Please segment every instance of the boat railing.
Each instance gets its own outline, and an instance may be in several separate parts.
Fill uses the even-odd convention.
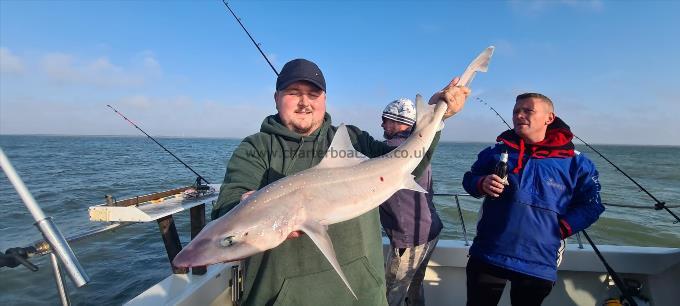
[[[465,246],[469,246],[469,240],[468,240],[466,227],[460,204],[459,196],[460,197],[472,197],[472,195],[465,193],[434,193],[433,196],[452,197],[455,199],[456,205],[460,220],[464,238]]]
[[[159,228],[163,238],[170,263],[181,247],[172,215],[180,211],[174,211],[168,214],[162,213],[163,217],[160,217],[156,220],[159,224]],[[115,221],[111,220],[106,226],[65,238],[65,241],[71,243],[97,236],[104,233],[114,231],[123,227],[140,222],[126,222],[122,220]],[[191,232],[191,238],[195,237],[200,229],[206,224],[205,215],[205,205],[215,201],[211,198],[198,200],[199,204],[190,208]],[[127,200],[117,201],[108,201],[104,205],[114,209],[118,209],[125,206],[135,206],[145,201],[156,201],[168,195],[170,191],[174,194],[186,189],[186,188],[174,189],[167,192],[152,194],[153,197],[146,198],[138,196]],[[474,197],[467,193],[434,193],[433,196],[438,197],[447,197],[452,198],[455,202],[465,245],[470,246],[466,223],[462,212],[461,201],[461,197]],[[35,256],[41,256],[51,254],[53,250],[50,244],[47,240],[41,240],[35,242],[30,246],[23,248],[30,257]],[[606,203],[602,203],[607,206],[614,206],[630,208],[647,208],[649,207]],[[584,248],[580,232],[575,235],[580,250]],[[186,269],[173,267],[173,273],[187,273]],[[192,274],[199,274],[204,273],[203,268],[195,268]]]
[[[114,231],[126,226],[138,223],[139,222],[111,222],[103,227],[69,237],[65,239],[71,243],[95,237],[106,232]],[[172,227],[174,227],[174,220],[169,216],[171,218],[161,218],[159,224],[161,232],[164,236],[164,240],[170,248],[168,252],[169,258],[174,258],[174,254],[178,253],[178,239],[168,239],[168,237],[174,237]],[[470,246],[470,241],[468,235],[466,223],[462,211],[460,200],[461,197],[474,197],[467,193],[434,193],[433,196],[438,197],[446,197],[453,198],[455,201],[465,246]],[[198,211],[191,212],[192,230],[192,239],[205,224],[205,220],[200,220],[202,213],[205,208],[204,203],[197,208],[191,208]],[[33,243],[30,248],[33,250],[31,255],[49,255],[52,251],[47,241],[41,240]],[[580,249],[584,249],[579,232],[576,236]],[[111,203],[110,206],[117,207],[121,201],[115,203]],[[186,271],[180,271],[174,268],[172,272],[186,273]]]

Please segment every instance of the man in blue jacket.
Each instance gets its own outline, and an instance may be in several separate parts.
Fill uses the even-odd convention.
[[[561,240],[586,228],[596,221],[605,208],[600,202],[598,173],[593,163],[582,154],[574,150],[573,135],[567,125],[555,115],[552,101],[540,93],[527,93],[517,96],[513,112],[514,129],[505,131],[496,139],[499,143],[480,152],[476,161],[464,176],[463,185],[466,191],[476,197],[485,197],[477,227],[477,235],[470,249],[470,256],[467,267],[467,305],[497,305],[507,281],[511,282],[511,300],[513,305],[540,305],[551,290],[557,277],[558,250]],[[509,154],[507,186],[502,179],[493,173],[503,151]]]
[[[386,287],[388,304],[399,306],[406,300],[406,305],[425,305],[424,289],[422,284],[430,257],[437,243],[439,234],[442,228],[442,223],[435,209],[433,201],[432,173],[429,163],[420,176],[415,179],[429,193],[423,193],[410,190],[399,190],[379,207],[380,219],[382,226],[390,240],[390,247],[386,262]],[[387,144],[395,147],[403,143],[410,135],[416,120],[416,111],[414,103],[410,99],[402,98],[388,104],[382,114],[382,126]]]

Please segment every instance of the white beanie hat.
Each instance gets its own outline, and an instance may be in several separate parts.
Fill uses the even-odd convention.
[[[416,117],[416,110],[414,104],[410,99],[404,98],[400,98],[389,103],[385,108],[381,117],[389,119],[411,126],[415,125]]]

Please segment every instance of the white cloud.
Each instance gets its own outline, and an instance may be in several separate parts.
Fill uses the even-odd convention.
[[[262,120],[267,116],[276,112],[273,103],[253,103],[253,99],[245,99],[227,104],[223,101],[207,100],[198,101],[189,96],[178,96],[164,97],[141,95],[131,95],[113,100],[81,101],[74,99],[60,99],[45,97],[30,97],[3,99],[0,115],[0,134],[65,134],[88,135],[139,135],[138,131],[108,109],[105,104],[110,104],[152,136],[221,137],[241,138],[259,131]],[[567,99],[562,99],[560,115],[578,136],[592,144],[639,144],[680,145],[680,122],[673,118],[679,106],[667,99],[667,114],[660,116],[633,110],[621,113],[598,112],[588,108],[589,103],[583,102],[579,105],[572,105]],[[442,136],[442,141],[471,141],[493,143],[497,135],[507,128],[488,107],[476,101],[470,100],[464,111],[447,121]],[[335,125],[342,123],[355,125],[367,131],[377,139],[381,139],[380,116],[381,108],[361,103],[351,104],[331,104],[327,106]],[[494,107],[509,121],[510,105],[495,103]]]
[[[58,134],[81,135],[140,135],[138,131],[105,106],[109,104],[152,136],[221,137],[230,137],[241,138],[259,131],[262,120],[269,114],[275,113],[273,103],[260,106],[245,102],[228,104],[211,100],[199,101],[187,96],[157,97],[141,95],[135,95],[113,100],[81,101],[73,99],[60,99],[28,97],[3,100],[0,116],[0,134]]]
[[[575,8],[581,8],[594,11],[599,11],[603,9],[604,9],[604,2],[600,0],[591,0],[587,1],[581,0],[561,0],[563,1],[559,1],[567,6]]]
[[[153,57],[149,56],[145,56],[144,59],[144,65],[146,68],[155,69],[159,69],[160,67],[160,65],[157,60]]]
[[[141,52],[138,54],[138,58],[141,58],[141,64],[145,70],[146,70],[150,73],[160,73],[161,71],[161,66],[153,51],[148,50]]]
[[[17,56],[12,53],[8,48],[4,47],[0,47],[0,73],[7,74],[23,74],[25,69],[22,60]]]
[[[551,0],[532,0],[528,1],[522,0],[514,0],[509,2],[513,10],[524,15],[539,15],[545,11],[562,7],[566,7],[579,10],[596,11],[600,11],[604,9],[604,3],[600,0],[561,0],[557,1]]]
[[[140,63],[126,67],[112,63],[108,57],[103,56],[92,59],[83,59],[70,54],[60,53],[51,53],[43,56],[41,64],[43,70],[51,81],[63,85],[89,85],[99,87],[139,87],[145,84],[151,79],[159,76],[161,70],[159,62],[151,52],[143,52]]]
[[[49,77],[54,80],[63,80],[74,81],[78,78],[78,74],[72,67],[72,60],[71,56],[64,54],[49,54],[44,57],[42,62],[43,68]]]
[[[131,96],[122,98],[120,101],[121,105],[136,109],[144,110],[148,110],[151,106],[152,102],[151,101],[148,97],[141,95],[134,95],[136,96]]]

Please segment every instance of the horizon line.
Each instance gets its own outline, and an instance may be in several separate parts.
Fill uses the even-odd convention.
[[[52,134],[36,133],[14,134],[10,134],[0,133],[0,137],[5,136],[37,136],[64,137],[132,137],[149,138],[145,135],[125,134],[57,134],[59,133]],[[151,137],[158,138],[194,139],[215,139],[238,140],[242,140],[246,137],[215,136],[196,136],[158,135]],[[616,146],[640,146],[663,147],[680,147],[680,144],[636,144],[614,143],[591,143],[587,143],[591,145]],[[496,142],[469,140],[440,140],[439,143],[460,143],[483,144],[492,144]],[[574,143],[578,145],[588,146],[578,141],[580,143]]]

